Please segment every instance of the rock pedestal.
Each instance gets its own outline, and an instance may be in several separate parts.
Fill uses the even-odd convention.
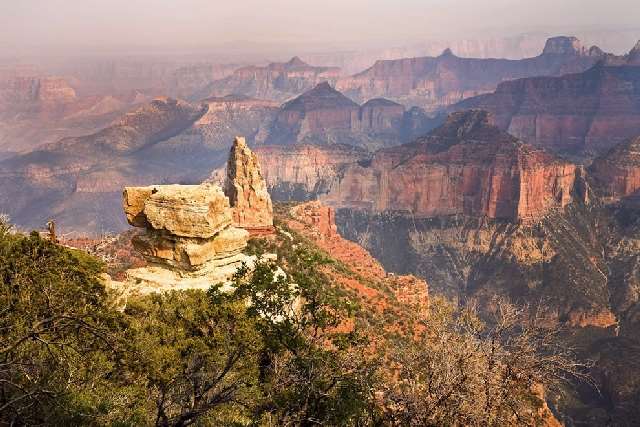
[[[253,235],[260,234],[269,234],[273,232],[273,210],[271,198],[267,190],[266,182],[261,173],[260,166],[256,155],[251,151],[242,137],[236,137],[232,147],[227,165],[227,174],[225,184],[225,194],[229,199],[232,209],[233,222],[234,226],[245,229]]]
[[[251,266],[256,260],[241,253],[246,246],[249,232],[233,225],[233,211],[227,198],[220,187],[212,184],[197,185],[162,185],[142,187],[126,187],[123,193],[123,205],[129,224],[147,230],[133,239],[134,248],[143,255],[149,264],[145,267],[129,270],[127,274],[127,283],[141,293],[177,289],[206,289],[215,284],[228,282],[243,262]]]

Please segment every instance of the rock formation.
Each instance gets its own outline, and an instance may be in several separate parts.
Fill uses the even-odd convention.
[[[143,187],[126,187],[123,193],[123,207],[129,223],[134,226],[144,228],[145,232],[133,238],[133,245],[147,260],[149,266],[127,270],[127,285],[137,292],[143,293],[176,289],[197,288],[206,289],[214,284],[227,282],[242,263],[251,263],[252,259],[240,253],[246,246],[249,235],[248,231],[232,226],[233,214],[227,198],[220,187],[208,184],[198,185],[163,185]]]
[[[582,47],[577,39],[570,37],[557,37],[548,40],[542,54],[536,57],[519,60],[495,59],[460,58],[447,48],[439,57],[425,57],[378,61],[370,68],[353,76],[339,79],[335,87],[356,101],[363,101],[377,97],[388,98],[408,106],[420,106],[431,111],[460,101],[466,98],[493,91],[499,83],[508,80],[532,76],[553,75],[584,71],[602,57],[602,51],[596,48],[587,50]]]
[[[457,111],[480,108],[491,112],[498,126],[526,142],[555,151],[587,159],[606,152],[615,145],[640,134],[640,66],[626,63],[619,65],[608,65],[602,62],[584,72],[556,77],[534,77],[501,83],[495,92],[466,100],[452,108]]]
[[[44,77],[16,76],[0,82],[0,109],[7,108],[9,103],[24,104],[42,102],[55,102],[62,103],[74,101],[77,97],[76,92],[63,78],[50,76]]]
[[[370,162],[350,164],[344,168],[337,179],[333,180],[327,194],[320,195],[321,200],[338,207],[359,208],[377,212],[390,211],[405,212],[416,217],[433,217],[463,214],[468,216],[507,219],[513,221],[538,219],[552,210],[565,207],[570,201],[576,172],[575,165],[556,159],[543,151],[527,145],[489,124],[489,114],[480,110],[450,115],[445,125],[431,132],[428,136],[413,143],[378,151]]]
[[[202,103],[207,105],[207,111],[194,125],[194,129],[191,133],[195,141],[200,141],[207,146],[213,148],[228,148],[230,143],[236,135],[245,135],[249,144],[264,142],[272,122],[279,109],[279,104],[275,102],[256,99],[241,95],[230,95],[223,97],[207,98]]]
[[[315,243],[318,247],[327,252],[329,256],[341,262],[363,279],[354,279],[343,274],[335,276],[336,283],[348,289],[354,290],[366,300],[374,303],[373,309],[378,310],[388,308],[388,302],[383,302],[385,298],[380,286],[371,285],[377,282],[389,289],[401,304],[408,306],[413,310],[426,310],[429,303],[429,287],[425,281],[412,275],[401,276],[387,273],[380,263],[365,249],[360,245],[344,238],[338,233],[335,221],[335,210],[316,201],[312,201],[295,206],[290,209],[286,224],[292,229],[298,232]]]
[[[266,143],[271,144],[293,144],[303,142],[319,142],[319,138],[330,139],[324,136],[328,133],[349,132],[352,128],[352,121],[357,118],[360,106],[332,88],[327,82],[320,84],[296,98],[284,104],[277,115]]]
[[[296,206],[290,210],[291,215],[296,219],[303,222],[311,227],[315,241],[325,242],[338,237],[337,227],[335,223],[335,209],[328,206],[323,206],[319,201],[313,201]]]
[[[406,112],[403,106],[387,99],[373,99],[360,106],[324,82],[294,99],[282,105],[275,118],[265,142],[266,145],[295,144],[306,144],[327,145],[339,143],[358,146],[371,150],[401,143],[422,135],[435,126],[437,120],[431,119],[419,109]]]
[[[202,99],[210,97],[218,97],[232,94],[243,95],[260,99],[283,101],[310,89],[322,81],[336,82],[340,71],[337,67],[315,67],[307,64],[297,57],[285,63],[271,63],[264,67],[250,66],[238,69],[230,76],[213,82],[193,95],[192,99]]]
[[[269,233],[273,231],[273,209],[270,195],[267,190],[267,185],[262,175],[258,158],[249,148],[243,137],[236,137],[231,149],[227,165],[227,173],[224,191],[229,200],[232,207],[233,222],[235,226],[247,230],[253,234]]]
[[[600,195],[605,202],[618,202],[623,200],[627,203],[632,203],[637,205],[640,200],[640,194],[638,194],[640,189],[640,136],[615,147],[605,154],[594,160],[589,169],[589,174],[592,178],[595,184],[596,188],[600,190]]]
[[[317,194],[326,192],[330,184],[344,167],[346,165],[360,161],[365,161],[370,158],[370,154],[365,150],[355,147],[344,145],[321,146],[300,144],[291,146],[275,145],[258,146],[255,151],[258,155],[262,170],[270,192],[275,200],[307,200]]]

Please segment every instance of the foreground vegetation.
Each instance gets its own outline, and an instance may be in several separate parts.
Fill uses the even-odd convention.
[[[272,263],[260,263],[254,271],[238,271],[235,294],[222,294],[214,284],[208,292],[194,291],[130,298],[123,310],[99,279],[104,265],[85,253],[51,243],[36,235],[13,234],[4,222],[0,228],[0,425],[157,425],[161,426],[208,425],[471,425],[540,424],[550,415],[544,411],[539,386],[552,387],[580,372],[569,353],[560,349],[554,335],[522,317],[522,310],[497,302],[495,319],[488,323],[481,322],[471,309],[461,310],[442,300],[432,300],[427,314],[407,309],[407,319],[392,320],[413,325],[409,334],[384,327],[385,319],[370,312],[324,274],[322,266],[335,262],[308,243],[289,236],[268,249],[279,252],[281,270]],[[265,250],[263,242],[252,245],[254,251]]]

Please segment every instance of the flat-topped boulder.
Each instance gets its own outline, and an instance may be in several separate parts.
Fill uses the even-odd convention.
[[[149,264],[144,267],[127,270],[126,292],[145,293],[181,289],[204,289],[216,284],[229,284],[235,272],[243,265],[252,266],[257,259],[241,253],[247,245],[250,232],[234,225],[234,215],[228,199],[220,186],[210,183],[198,185],[156,185],[141,187],[126,187],[123,192],[123,206],[128,222],[134,226],[144,228],[145,232],[135,236],[132,241],[134,247]],[[247,194],[258,186],[249,169],[243,176],[248,177],[244,182],[246,186],[238,185],[240,205],[252,208],[259,206],[271,206],[270,198],[264,199],[256,198],[254,193]],[[267,220],[261,217],[260,225]]]
[[[123,206],[129,223],[134,226],[151,228],[155,230],[164,230],[173,235],[185,237],[210,238],[232,224],[232,212],[227,198],[220,187],[209,184],[201,185],[162,185],[142,187],[126,187],[123,194]]]

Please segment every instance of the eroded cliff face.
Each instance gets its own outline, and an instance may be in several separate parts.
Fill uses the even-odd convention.
[[[640,201],[638,191],[640,188],[640,136],[617,146],[604,155],[595,159],[589,169],[590,174],[593,179],[595,187],[601,192],[601,196],[606,203],[623,201],[636,204]]]
[[[316,194],[326,192],[328,187],[345,165],[367,160],[371,156],[366,150],[344,145],[321,146],[313,145],[295,145],[291,146],[273,145],[256,146],[255,152],[258,156],[263,173],[270,191],[275,200],[306,200],[313,198]]]
[[[595,202],[587,205],[577,202],[534,223],[516,223],[459,216],[421,219],[393,212],[373,213],[359,209],[338,209],[335,216],[339,232],[347,238],[364,246],[390,271],[402,274],[414,274],[427,280],[432,293],[442,293],[468,301],[477,301],[480,308],[491,308],[492,298],[500,297],[524,304],[537,312],[550,327],[566,327],[566,343],[577,347],[581,358],[595,362],[592,374],[602,394],[588,393],[576,395],[577,400],[583,399],[590,410],[570,405],[564,412],[576,422],[580,420],[599,425],[611,420],[624,425],[635,418],[640,387],[637,381],[638,368],[632,361],[640,357],[640,272],[640,218],[637,206],[622,204],[605,206]]]
[[[232,75],[213,82],[193,95],[191,99],[202,99],[214,96],[224,96],[232,94],[249,96],[254,98],[278,101],[284,101],[314,87],[319,83],[325,81],[335,82],[339,75],[340,71],[337,67],[317,67],[307,64],[298,57],[294,57],[290,61],[283,63],[272,63],[264,67],[253,66],[243,67],[234,71]]]
[[[270,194],[268,192],[266,182],[262,175],[259,161],[257,155],[251,151],[242,137],[236,137],[230,152],[226,170],[226,180],[224,186],[224,191],[230,202],[235,226],[246,230],[253,234],[269,234],[273,232],[273,208]]]
[[[376,97],[385,97],[409,106],[417,105],[429,110],[434,110],[476,95],[493,91],[500,82],[518,78],[540,75],[558,75],[570,72],[583,71],[595,63],[603,53],[598,49],[585,50],[576,38],[559,37],[548,40],[543,53],[537,57],[519,60],[462,58],[455,56],[451,50],[447,49],[438,57],[407,58],[396,60],[377,61],[371,68],[347,78],[338,79],[336,88],[359,102]]]
[[[535,223],[514,223],[463,216],[422,219],[394,213],[374,213],[353,209],[338,209],[336,215],[339,232],[367,248],[390,271],[415,274],[426,279],[434,291],[465,299],[478,299],[487,305],[494,296],[502,296],[519,303],[530,303],[540,310],[551,325],[565,323],[576,327],[593,326],[606,328],[616,324],[617,318],[609,300],[610,292],[608,279],[607,260],[603,254],[604,240],[600,240],[606,231],[604,216],[592,216],[588,210],[569,208],[569,214],[554,213]]]
[[[9,103],[20,104],[25,104],[41,102],[56,102],[60,103],[71,102],[76,99],[76,92],[62,77],[39,77],[17,76],[0,81],[0,107],[9,108]]]
[[[395,311],[392,299],[396,299],[400,306],[414,310],[427,309],[429,302],[429,288],[427,282],[413,275],[402,275],[388,274],[380,263],[362,246],[346,239],[339,234],[335,222],[335,210],[316,201],[295,205],[284,215],[280,214],[280,220],[284,221],[289,228],[303,235],[333,258],[343,263],[354,273],[348,276],[343,273],[333,272],[332,276],[340,286],[357,293],[368,307],[375,310]],[[386,294],[380,290],[387,288],[390,292]],[[403,318],[400,314],[397,318],[401,323]]]
[[[242,135],[251,143],[259,143],[264,142],[272,122],[278,110],[279,106],[276,102],[261,100],[239,95],[231,95],[220,98],[212,98],[206,99],[202,103],[207,105],[207,112],[194,124],[193,129],[188,135],[208,146],[214,148],[228,148],[236,135]]]
[[[417,218],[457,215],[465,215],[514,221],[538,219],[554,209],[561,209],[570,202],[576,170],[574,165],[559,160],[541,150],[526,145],[491,125],[487,112],[474,111],[451,115],[446,124],[413,143],[376,152],[369,163],[348,165],[332,183],[327,194],[320,197],[323,201],[338,207],[361,208],[376,212],[391,211],[404,212]]]
[[[466,100],[452,108],[458,111],[474,108],[486,109],[492,113],[498,126],[526,142],[561,153],[576,156],[580,159],[588,159],[607,152],[612,147],[640,133],[640,66],[626,63],[622,65],[608,65],[600,63],[585,72],[557,77],[536,77],[501,83],[494,93]]]

